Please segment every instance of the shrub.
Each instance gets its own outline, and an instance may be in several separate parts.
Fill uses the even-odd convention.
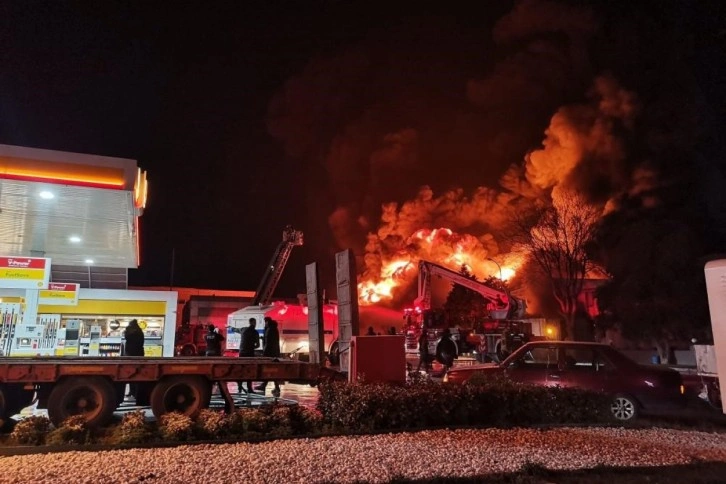
[[[76,415],[68,418],[57,428],[53,430],[46,436],[46,444],[86,444],[90,439],[90,432],[85,417],[81,415]]]
[[[228,432],[228,419],[224,412],[210,409],[202,409],[199,413],[194,424],[194,429],[199,437],[204,438],[217,438],[225,436]]]
[[[193,435],[193,420],[188,416],[175,411],[161,416],[158,425],[159,434],[162,439],[168,441],[185,441],[190,440]]]
[[[113,429],[109,443],[114,444],[136,444],[153,440],[154,434],[151,426],[145,420],[145,416],[143,410],[137,410],[124,415],[120,424]]]
[[[268,435],[275,437],[283,437],[292,435],[293,431],[291,417],[291,411],[289,406],[281,405],[274,405],[261,411],[268,414]]]
[[[44,416],[31,416],[22,420],[16,424],[10,436],[16,443],[27,445],[40,445],[44,443],[46,434],[49,430],[51,426],[50,420]]]
[[[389,385],[378,383],[362,383],[326,382],[321,384],[318,409],[322,414],[325,422],[335,429],[358,432],[365,431],[459,425],[483,425],[488,426],[599,422],[608,418],[606,396],[597,393],[574,389],[550,388],[521,384],[500,378],[474,379],[465,385],[439,384],[423,380],[413,380],[405,385]]]
[[[323,415],[317,410],[302,406],[295,405],[290,407],[290,420],[293,433],[297,435],[301,435],[318,434],[322,432],[323,426]]]
[[[237,411],[241,418],[244,431],[249,437],[253,437],[263,435],[267,433],[269,429],[270,419],[261,409],[243,408]]]
[[[232,437],[241,437],[244,433],[244,422],[243,415],[238,411],[236,411],[227,416],[226,420],[227,424],[227,434]]]

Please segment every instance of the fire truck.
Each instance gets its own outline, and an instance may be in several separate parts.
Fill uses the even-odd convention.
[[[459,353],[476,353],[494,360],[499,360],[525,342],[546,337],[545,319],[525,319],[526,307],[525,301],[515,297],[505,291],[475,280],[433,262],[420,260],[418,270],[418,297],[414,300],[414,308],[408,308],[403,312],[406,321],[405,336],[406,352],[418,352],[418,340],[422,331],[427,331],[429,335],[430,354],[434,354],[436,345],[443,330],[448,327]],[[483,296],[487,301],[488,321],[471,322],[470,327],[450,327],[444,310],[431,308],[431,276],[436,276],[469,289]]]
[[[283,230],[282,239],[276,248],[263,274],[251,305],[244,309],[253,312],[258,318],[258,331],[262,336],[262,320],[259,316],[261,307],[270,305],[271,299],[281,277],[291,253],[294,247],[303,245],[303,233],[289,225]],[[207,326],[203,324],[184,324],[176,331],[175,346],[175,355],[184,356],[204,355],[206,350],[205,335],[207,331]],[[227,350],[235,350],[239,348],[239,333],[231,332],[231,341],[227,341]]]

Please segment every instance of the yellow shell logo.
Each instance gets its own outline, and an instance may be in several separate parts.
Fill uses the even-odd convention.
[[[38,282],[37,285],[39,288],[43,288],[44,284],[43,282]]]
[[[142,321],[144,320],[138,322],[139,326],[142,330],[146,329],[147,325],[146,321]]]

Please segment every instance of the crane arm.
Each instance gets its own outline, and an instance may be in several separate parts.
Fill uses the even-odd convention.
[[[292,226],[288,226],[284,229],[282,240],[277,246],[269,263],[262,277],[252,302],[252,305],[268,305],[283,273],[291,252],[294,247],[303,245],[303,232],[292,229]]]
[[[504,291],[493,288],[481,282],[471,279],[445,267],[429,261],[421,260],[419,264],[418,297],[415,302],[423,309],[430,309],[431,295],[431,275],[436,275],[478,293],[490,302],[488,306],[491,316],[495,319],[507,319],[513,317],[523,317],[526,306],[524,301],[511,297]]]

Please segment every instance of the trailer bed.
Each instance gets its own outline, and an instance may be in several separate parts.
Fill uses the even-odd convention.
[[[125,357],[103,358],[80,357],[76,358],[59,357],[41,358],[16,358],[12,357],[0,362],[0,383],[43,383],[54,382],[66,376],[103,376],[119,382],[134,382],[155,381],[169,375],[197,375],[205,377],[211,381],[274,380],[315,383],[321,373],[321,365],[293,360],[261,357],[240,358],[218,357]]]

